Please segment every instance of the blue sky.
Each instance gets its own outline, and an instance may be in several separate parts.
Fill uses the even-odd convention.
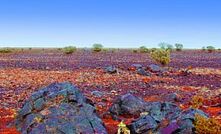
[[[0,47],[8,46],[9,47],[62,47],[68,45],[74,45],[80,47],[90,47],[94,43],[101,43],[107,47],[138,47],[145,44],[148,47],[157,47],[157,44],[161,42],[167,42],[173,44],[177,42],[183,43],[186,48],[201,48],[202,46],[211,45],[221,48],[221,0],[0,0]]]

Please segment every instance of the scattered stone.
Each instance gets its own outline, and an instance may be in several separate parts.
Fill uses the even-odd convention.
[[[109,66],[105,68],[105,72],[111,74],[117,73],[117,68],[114,66]]]
[[[50,70],[50,67],[47,66],[45,69],[48,70]]]
[[[156,72],[154,73],[158,72],[161,72],[162,70],[160,66],[153,64],[149,65],[147,68],[152,72]]]
[[[137,68],[137,73],[144,76],[151,76],[151,72],[150,74],[149,72],[144,70],[143,68],[139,68],[138,70]]]
[[[155,73],[162,73],[166,70],[161,67],[155,64],[152,64],[148,66],[147,69],[152,72]]]
[[[167,97],[166,95],[166,100],[169,102],[180,102],[181,100],[180,96],[176,93],[173,93],[169,94]]]
[[[92,95],[96,97],[102,97],[104,95],[103,92],[98,91],[96,90],[97,91],[92,91],[91,94]]]
[[[54,83],[42,89],[41,89],[34,93],[32,95],[26,102],[22,108],[19,112],[16,118],[16,126],[19,131],[23,134],[37,134],[42,133],[40,134],[55,133],[73,134],[82,133],[89,133],[93,134],[98,133],[106,134],[107,133],[102,121],[96,114],[95,107],[88,103],[87,100],[79,90],[74,86],[70,83]]]
[[[131,67],[137,69],[144,67],[140,64],[132,64]]]

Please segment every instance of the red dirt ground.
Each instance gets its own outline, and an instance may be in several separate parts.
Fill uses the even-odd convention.
[[[133,53],[126,50],[121,50],[113,53],[106,52],[94,53],[84,51],[78,52],[71,55],[64,55],[60,53],[48,52],[38,53],[26,53],[4,54],[0,54],[0,134],[16,134],[18,133],[13,125],[14,117],[16,116],[16,112],[22,105],[25,99],[29,97],[34,91],[53,82],[58,82],[69,81],[76,85],[86,96],[94,102],[99,115],[101,115],[108,110],[113,101],[118,96],[130,92],[142,98],[146,101],[166,101],[169,94],[173,93],[177,93],[179,97],[182,101],[176,103],[183,109],[190,107],[193,96],[204,96],[203,105],[199,108],[201,109],[217,119],[221,121],[221,107],[211,107],[221,102],[220,94],[221,94],[221,52],[211,53],[196,51],[173,52],[171,56],[171,62],[169,65],[169,72],[163,76],[154,75],[150,77],[138,75],[132,70],[128,70],[129,66],[134,63],[142,64],[143,66],[147,66],[152,63],[152,62],[147,54]],[[107,128],[109,133],[116,133],[118,122],[113,120],[109,117],[102,117],[103,120]],[[116,74],[108,74],[104,72],[102,68],[108,65],[114,65],[120,68],[120,72]],[[96,90],[104,92],[104,98],[97,98],[91,95],[91,91],[93,91]],[[180,73],[180,70],[189,67],[187,66],[192,66],[191,70],[192,74],[185,76]],[[132,118],[125,118],[126,125],[133,119]]]

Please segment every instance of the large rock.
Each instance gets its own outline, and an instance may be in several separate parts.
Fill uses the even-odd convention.
[[[182,112],[178,118],[177,119],[177,124],[179,125],[179,129],[176,131],[182,134],[183,133],[194,133],[194,127],[195,115],[197,114],[205,118],[209,118],[207,117],[209,116],[202,111],[197,109],[193,109],[192,108],[188,109]]]
[[[180,113],[178,109],[173,106],[172,107],[167,104],[169,106],[166,106],[167,108],[163,110],[160,110],[156,107],[159,107],[160,104],[157,104],[156,103],[152,105],[152,107],[154,106],[155,107],[150,109],[154,110],[153,109],[157,111],[152,111],[150,110],[147,115],[141,117],[135,120],[128,126],[133,134],[143,134],[146,132],[150,132],[164,134],[172,134],[176,133],[181,134],[190,134],[195,133],[194,123],[195,119],[195,115],[198,114],[206,118],[208,118],[208,117],[203,111],[195,109],[189,109]],[[163,120],[168,122],[169,123],[165,126],[161,125],[163,121]],[[163,103],[160,105],[165,105],[165,103]]]
[[[147,133],[149,131],[155,131],[157,129],[158,125],[156,121],[151,116],[147,115],[148,116],[142,116],[136,120],[132,122],[130,126],[129,127],[132,133],[138,134],[142,134],[146,132]]]
[[[147,76],[151,76],[151,73],[142,68],[139,68],[135,71],[140,75]]]
[[[147,110],[146,110],[159,124],[162,120],[166,119],[170,121],[175,120],[179,115],[181,111],[180,108],[175,105],[175,104],[167,102],[154,102],[149,105]]]
[[[157,73],[161,73],[165,71],[163,68],[155,64],[152,64],[148,66],[147,69],[152,72]]]
[[[118,115],[126,115],[124,114],[133,115],[138,115],[142,112],[145,111],[146,103],[142,100],[140,98],[136,97],[129,93],[127,94],[126,94],[118,98],[117,99],[113,104],[109,110],[111,114]]]
[[[24,105],[18,113],[18,115],[16,118],[16,126],[19,131],[23,134],[46,134],[50,133],[63,134],[94,133],[107,133],[105,128],[100,118],[96,115],[95,108],[91,104],[87,103],[87,99],[83,95],[77,88],[70,83],[54,83],[32,94],[30,98],[26,101]]]

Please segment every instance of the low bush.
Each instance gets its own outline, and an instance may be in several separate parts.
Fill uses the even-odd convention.
[[[155,51],[151,52],[150,57],[151,55],[151,57],[155,62],[159,63],[164,66],[168,64],[169,64],[170,60],[170,51],[169,50],[161,49],[156,49]]]
[[[0,53],[8,53],[12,52],[12,49],[10,48],[0,48]]]
[[[139,51],[137,49],[133,49],[132,51],[133,53],[137,53]]]
[[[147,50],[149,49],[144,46],[141,46],[139,49],[140,52],[143,53],[148,53],[149,50]]]
[[[74,46],[68,46],[63,48],[63,52],[66,54],[71,54],[77,50],[78,49]]]
[[[193,108],[197,109],[203,106],[204,98],[201,96],[196,95],[194,96],[193,97],[191,101],[191,104]]]

